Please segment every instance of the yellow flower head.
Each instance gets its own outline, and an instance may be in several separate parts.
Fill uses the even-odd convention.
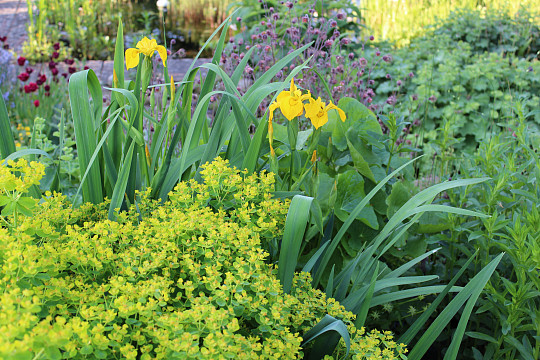
[[[150,40],[146,36],[142,40],[137,43],[136,48],[131,48],[127,49],[125,53],[126,67],[129,71],[129,69],[137,66],[139,62],[139,54],[141,53],[148,57],[152,57],[156,50],[163,62],[164,66],[166,66],[167,52],[165,47],[161,45],[158,45],[155,39]]]
[[[346,117],[344,112],[331,102],[328,106],[323,102],[320,97],[316,101],[312,98],[309,99],[309,103],[305,105],[306,113],[306,117],[309,118],[315,128],[317,129],[321,127],[328,122],[328,111],[333,109],[337,110],[342,121],[345,121]]]
[[[310,94],[302,95],[301,91],[297,89],[294,83],[294,79],[291,79],[291,85],[289,91],[283,91],[277,96],[277,101],[270,106],[269,121],[272,121],[273,115],[273,111],[279,107],[284,116],[290,121],[294,118],[299,116],[303,114],[304,106],[303,101],[310,98],[312,96]]]

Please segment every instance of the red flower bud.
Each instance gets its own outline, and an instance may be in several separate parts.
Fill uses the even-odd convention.
[[[34,100],[33,104],[34,104],[35,107],[39,107],[40,103],[40,101],[38,100]]]
[[[26,61],[26,58],[21,56],[17,59],[17,61],[19,66],[24,66]]]

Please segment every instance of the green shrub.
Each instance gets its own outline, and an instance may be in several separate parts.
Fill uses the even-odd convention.
[[[393,108],[412,123],[421,124],[421,127],[410,131],[422,134],[417,145],[434,141],[442,138],[437,129],[443,126],[444,121],[449,121],[455,137],[459,140],[455,145],[456,150],[467,149],[473,151],[484,141],[499,131],[494,124],[508,121],[516,116],[514,109],[517,102],[521,101],[524,114],[532,112],[527,121],[540,128],[540,113],[533,113],[540,102],[540,61],[530,61],[512,56],[503,57],[499,54],[493,53],[476,54],[471,44],[464,42],[455,43],[448,35],[433,38],[427,37],[416,40],[408,47],[400,50],[395,55],[391,72],[400,74],[399,78],[405,78],[411,71],[414,75],[411,81],[404,82],[402,87],[393,87],[383,84],[377,88],[377,94],[384,96],[394,93],[405,94]],[[389,69],[378,71],[374,76],[382,77]]]
[[[512,16],[507,11],[497,10],[491,10],[483,13],[479,10],[461,9],[453,12],[445,19],[432,26],[434,30],[431,36],[448,35],[454,42],[468,42],[472,47],[474,53],[495,52],[514,55],[526,58],[533,58],[540,55],[540,28],[538,24],[538,18],[540,14],[536,14],[523,9]]]
[[[352,324],[354,316],[333,299],[327,299],[321,291],[312,289],[308,273],[296,275],[291,294],[284,294],[273,265],[266,263],[267,254],[262,248],[282,231],[288,204],[271,198],[272,174],[250,175],[228,167],[227,162],[219,159],[203,168],[203,183],[180,182],[164,204],[149,199],[149,191],[138,194],[137,205],[118,215],[116,222],[107,220],[107,202],[95,205],[86,204],[74,210],[60,194],[50,194],[16,226],[0,229],[0,298],[0,358],[24,359],[97,358],[159,359],[214,358],[302,358],[302,335],[327,314],[345,321],[354,339],[350,352],[358,359],[371,358],[396,359],[405,352],[404,346],[396,344],[388,333],[372,332],[366,335],[364,328],[356,330]],[[0,183],[13,182],[12,168],[2,166]],[[339,346],[335,355],[345,353],[345,346]],[[11,215],[5,214],[4,220],[9,223]]]

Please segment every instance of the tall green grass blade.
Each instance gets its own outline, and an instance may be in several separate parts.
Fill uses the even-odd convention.
[[[355,208],[351,213],[336,235],[331,241],[321,260],[321,262],[313,278],[313,286],[316,287],[319,283],[323,273],[333,253],[344,235],[354,220],[372,198],[389,180],[407,166],[420,157],[411,160],[394,171],[386,177],[369,192],[366,196]]]
[[[105,132],[97,146],[95,148],[89,160],[89,164],[94,164],[97,158],[102,147],[107,139],[113,128],[114,123],[116,122],[120,115],[122,109],[118,109],[116,112],[116,116],[112,120],[110,125]],[[75,196],[76,199],[82,189],[83,191],[83,186],[87,178],[91,171],[91,167],[90,166],[86,168]],[[115,183],[111,181],[115,179],[114,178],[115,171],[109,172],[111,184],[113,186],[115,186]],[[73,202],[73,207],[75,204]]]
[[[402,277],[386,279],[382,279],[376,282],[374,289],[375,293],[388,288],[396,286],[416,284],[433,280],[438,278],[438,276],[432,275],[428,275],[426,276],[420,276]],[[356,313],[360,307],[360,305],[369,289],[370,285],[369,283],[361,288],[349,294],[349,296],[344,300],[341,303],[345,308],[352,312]],[[395,294],[399,292],[394,292],[391,294]]]
[[[117,78],[118,82],[117,84],[112,85],[120,88],[124,88],[124,65],[125,61],[124,56],[124,41],[122,20],[120,17],[118,24],[118,27],[115,48],[113,68]],[[118,96],[117,99],[119,105],[123,105],[120,98]]]
[[[248,98],[252,95],[255,90],[262,86],[271,82],[275,75],[287,65],[295,58],[308,48],[314,43],[312,42],[298,49],[287,55],[278,61],[267,71],[260,77],[259,77],[245,94],[244,96]]]
[[[370,306],[375,287],[376,281],[378,276],[379,262],[377,262],[375,269],[370,282],[369,288],[356,317],[355,324],[356,328],[360,329],[364,326]]]
[[[293,279],[297,264],[300,249],[309,219],[309,212],[313,198],[300,195],[297,195],[292,199],[287,216],[284,231],[278,262],[278,276],[283,286],[284,293],[290,293]]]
[[[15,160],[22,157],[30,155],[39,155],[48,157],[49,159],[53,159],[52,158],[49,154],[42,150],[38,149],[24,149],[12,153],[6,157],[2,163],[4,165],[6,165],[9,160]]]
[[[490,216],[482,213],[472,211],[449,206],[437,205],[433,205],[422,205],[403,213],[404,218],[400,221],[392,224],[398,224],[402,221],[411,216],[414,215],[413,220],[411,220],[403,230],[388,243],[378,255],[379,257],[386,253],[403,234],[407,229],[417,221],[424,212],[437,212],[450,213],[467,216],[474,216],[482,218],[486,218]],[[382,234],[385,230],[383,228]],[[406,204],[402,206],[406,206]]]
[[[2,92],[0,90],[0,155],[3,159],[7,158],[10,154],[15,152],[16,148],[15,143],[7,110],[3,96]]]
[[[302,270],[304,272],[311,272],[311,271],[321,257],[323,253],[327,247],[330,243],[331,242],[326,242],[321,245],[321,246],[315,253],[308,261],[304,266]]]
[[[439,247],[424,254],[420,256],[419,256],[412,260],[399,267],[386,275],[384,278],[385,279],[395,278],[400,276],[417,264],[428,257],[436,252],[442,248]]]
[[[374,296],[371,303],[371,307],[373,307],[384,304],[409,298],[434,294],[440,293],[445,290],[446,287],[442,285],[435,285],[431,286],[427,286],[397,291],[391,293]],[[460,292],[463,288],[458,286],[454,286],[450,288],[449,292]]]
[[[337,345],[342,337],[347,347],[347,352],[346,357],[348,356],[350,349],[350,338],[347,327],[345,325],[341,320],[338,320],[329,315],[325,315],[323,319],[310,330],[303,335],[304,340],[300,346],[304,347],[310,342],[315,341],[312,348],[305,352],[305,359],[316,360],[322,359],[327,355],[331,355]]]
[[[113,221],[116,220],[116,211],[121,207],[126,189],[131,165],[135,144],[136,143],[132,142],[122,165],[114,188],[108,213],[108,219]]]
[[[330,273],[325,292],[327,298],[333,298],[333,294],[334,286],[333,281],[334,283],[334,277],[335,265],[333,265]]]
[[[96,133],[101,117],[102,91],[98,80],[93,70],[85,70],[71,75],[68,88],[77,146],[79,165],[82,172],[88,170],[88,181],[81,183],[83,194],[83,202],[90,202],[97,204],[103,201],[103,187],[99,163],[91,161],[92,155],[97,146]],[[90,103],[88,93],[92,96],[93,101]]]
[[[445,308],[433,322],[413,348],[408,356],[408,360],[420,360],[447,325],[466,301],[470,298],[475,301],[498,265],[504,254],[504,252],[495,258],[474,277],[456,296]],[[468,321],[468,316],[465,316],[465,322]],[[460,342],[459,337],[459,333],[456,341]],[[460,330],[465,331],[463,326]],[[458,346],[455,342],[453,346]]]
[[[249,147],[247,151],[244,155],[244,157],[242,165],[242,169],[247,169],[249,174],[253,173],[256,169],[257,162],[258,162],[261,149],[263,142],[266,138],[266,135],[268,131],[268,122],[265,121],[263,124],[259,124],[253,137],[251,140]]]
[[[215,82],[217,73],[209,71],[206,76],[200,91],[199,98],[205,97],[214,87]],[[228,32],[226,31],[222,31],[211,62],[212,65],[216,66],[219,64]],[[199,117],[203,117],[203,119],[197,119],[197,121],[207,123],[207,113],[209,105],[209,102],[207,102],[202,104],[202,108],[199,114]],[[208,126],[202,126],[204,143],[208,143],[208,136],[204,134],[208,133]],[[230,19],[224,26],[224,28],[228,28],[230,24]]]

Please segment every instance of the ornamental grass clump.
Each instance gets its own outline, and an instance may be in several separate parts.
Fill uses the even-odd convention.
[[[311,279],[307,272],[295,276],[291,293],[285,294],[276,275],[277,269],[266,261],[268,255],[262,246],[282,234],[288,203],[270,197],[273,175],[248,175],[228,166],[227,162],[219,158],[204,167],[201,183],[180,182],[164,204],[149,198],[149,191],[138,194],[138,212],[135,206],[119,214],[116,221],[107,220],[108,203],[86,204],[74,210],[61,194],[48,194],[36,208],[33,217],[25,217],[17,227],[0,229],[0,348],[0,358],[18,358],[173,359],[270,358],[291,359],[302,358],[311,345],[304,345],[302,336],[327,314],[344,322],[353,338],[349,353],[355,358],[398,359],[407,350],[393,341],[390,334],[353,328],[354,315],[310,285]],[[333,354],[340,357],[347,352],[342,343]],[[1,181],[12,179],[3,175]]]

